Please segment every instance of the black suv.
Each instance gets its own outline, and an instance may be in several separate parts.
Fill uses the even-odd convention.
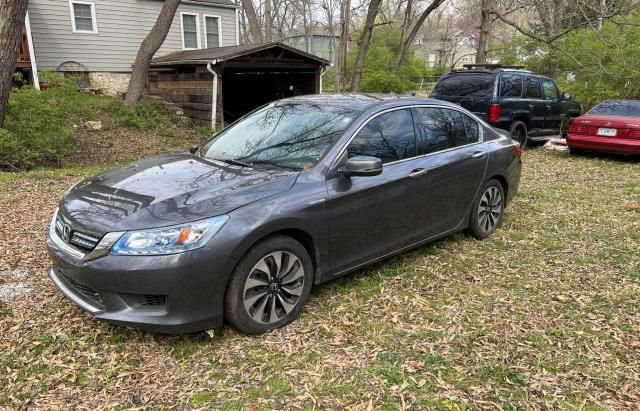
[[[496,127],[507,130],[511,133],[512,138],[520,143],[523,149],[529,141],[546,140],[553,137],[564,137],[572,119],[581,114],[581,105],[571,99],[571,94],[567,92],[561,94],[555,84],[550,78],[536,74],[530,71],[522,70],[522,66],[508,66],[496,64],[468,64],[461,70],[455,70],[443,76],[436,85],[430,97],[452,102],[466,108]]]

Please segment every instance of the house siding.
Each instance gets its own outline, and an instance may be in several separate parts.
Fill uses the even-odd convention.
[[[36,58],[39,69],[49,69],[56,70],[62,64],[68,62],[79,63],[91,72],[130,72],[139,46],[154,24],[162,6],[162,2],[157,0],[94,0],[97,26],[97,33],[73,33],[72,28],[69,0],[29,0],[29,13]],[[234,8],[209,5],[182,3],[179,7],[166,39],[156,56],[182,50],[180,12],[198,13],[201,47],[205,45],[203,14],[220,16],[222,28],[222,45],[236,45],[236,21]]]

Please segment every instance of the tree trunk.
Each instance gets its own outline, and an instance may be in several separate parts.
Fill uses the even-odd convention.
[[[344,83],[346,76],[346,69],[347,47],[349,39],[349,26],[351,6],[351,0],[343,0],[341,5],[340,20],[341,18],[340,25],[341,29],[338,49],[336,53],[336,73],[335,77],[336,87],[336,92],[344,92],[346,87]]]
[[[273,20],[272,9],[271,4],[271,0],[265,0],[265,34],[266,42],[272,42]]]
[[[414,40],[417,34],[427,17],[441,5],[445,0],[433,0],[432,2],[419,17],[409,34],[401,45],[400,51],[394,67],[394,72],[398,71],[405,57],[407,52]]]
[[[481,20],[479,30],[479,35],[476,56],[476,63],[486,63],[488,44],[491,26],[491,11],[495,6],[495,0],[482,0],[481,5]]]
[[[249,29],[251,35],[251,39],[253,43],[262,43],[263,41],[261,26],[257,16],[255,8],[252,0],[242,0],[243,8],[248,21]]]
[[[403,23],[401,27],[400,40],[400,44],[403,44],[405,39],[406,31],[409,26],[411,22],[412,4],[412,0],[408,0],[403,19]]]
[[[13,77],[15,71],[24,22],[28,4],[28,0],[0,0],[0,127],[4,126],[4,121],[6,114],[10,92],[12,87]]]
[[[181,0],[165,0],[159,15],[153,27],[142,43],[139,49],[132,68],[131,78],[128,87],[125,99],[126,105],[135,105],[141,98],[143,94],[151,61],[154,55],[164,42],[174,19],[175,14]]]
[[[363,68],[368,50],[369,44],[377,15],[378,15],[381,0],[372,0],[369,5],[360,45],[355,65],[351,83],[351,92],[358,92]]]

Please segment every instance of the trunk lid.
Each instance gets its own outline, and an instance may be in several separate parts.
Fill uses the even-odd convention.
[[[640,117],[603,115],[587,115],[576,118],[572,123],[570,131],[573,134],[607,137],[598,134],[600,129],[616,129],[615,136],[607,136],[614,138],[640,139]]]

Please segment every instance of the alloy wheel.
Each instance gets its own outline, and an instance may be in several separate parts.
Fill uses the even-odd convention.
[[[491,232],[498,224],[502,210],[502,197],[499,189],[491,185],[482,196],[478,208],[478,220],[480,228],[486,232]]]
[[[305,275],[303,266],[299,258],[289,251],[277,251],[269,254],[261,259],[252,269],[245,282],[243,294],[245,310],[254,321],[269,324],[274,323],[282,319],[294,309],[298,303],[303,292]]]

